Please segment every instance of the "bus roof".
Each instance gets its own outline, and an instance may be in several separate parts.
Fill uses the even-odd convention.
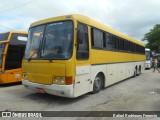
[[[126,39],[130,41],[138,44],[144,46],[144,43],[141,42],[132,38],[117,31],[113,29],[108,26],[98,22],[98,21],[92,19],[86,16],[77,14],[73,14],[71,15],[67,15],[55,17],[50,18],[41,20],[36,22],[32,23],[30,27],[32,27],[40,25],[47,23],[49,23],[55,21],[69,20],[70,19],[79,21],[89,25],[97,28],[110,33],[120,37],[124,39]]]

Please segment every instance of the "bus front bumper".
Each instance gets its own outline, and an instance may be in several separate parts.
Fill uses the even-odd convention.
[[[25,87],[26,88],[34,90],[41,93],[46,93],[58,96],[66,97],[71,98],[75,97],[73,95],[73,84],[71,85],[59,85],[55,84],[47,85],[37,83],[29,82],[28,80],[24,80],[23,78],[22,83]]]

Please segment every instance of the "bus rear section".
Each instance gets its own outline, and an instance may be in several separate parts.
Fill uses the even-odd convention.
[[[145,50],[146,58],[145,68],[148,69],[150,69],[152,66],[152,57],[150,49],[146,48]]]
[[[17,31],[11,31],[9,32],[0,34],[0,66],[1,64],[0,73],[0,84],[4,84],[9,83],[18,82],[22,80],[22,70],[21,66],[22,62],[22,57],[23,59],[26,44],[27,40],[27,32]]]

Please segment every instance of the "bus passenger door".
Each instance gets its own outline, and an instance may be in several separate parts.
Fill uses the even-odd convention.
[[[88,92],[89,92],[90,88],[90,66],[89,53],[89,49],[88,30],[87,25],[81,24],[83,23],[78,23],[77,33],[76,54],[76,62],[75,69],[76,71],[75,76],[74,93],[74,97],[76,97],[84,94]]]

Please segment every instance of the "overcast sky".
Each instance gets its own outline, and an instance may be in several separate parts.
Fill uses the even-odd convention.
[[[5,32],[9,30],[5,28],[7,28],[15,30],[23,30],[28,31],[28,29],[31,23],[38,20],[46,18],[58,16],[68,14],[80,14],[85,15],[92,18],[117,30],[121,32],[138,40],[141,40],[144,36],[145,33],[149,32],[150,29],[156,24],[160,24],[160,0],[0,0],[0,32]]]

